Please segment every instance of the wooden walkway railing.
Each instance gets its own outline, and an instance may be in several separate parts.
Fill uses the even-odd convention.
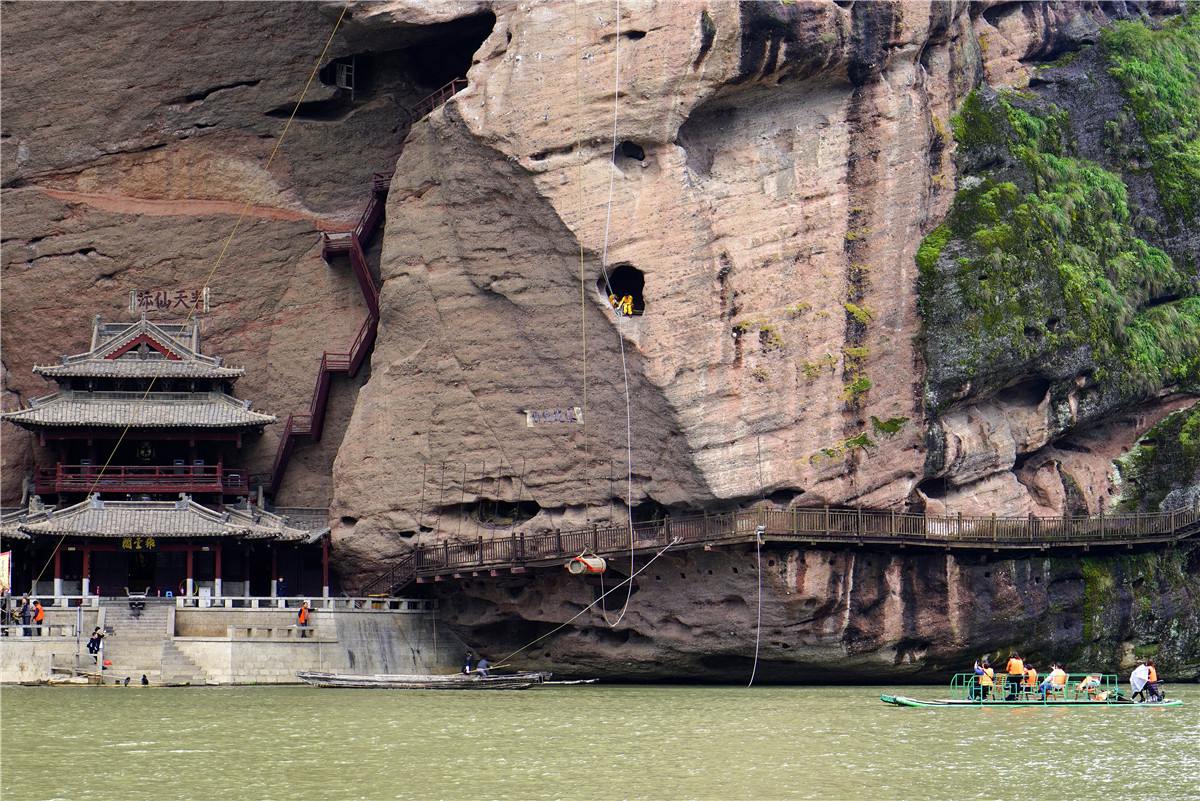
[[[410,583],[428,578],[484,571],[514,570],[550,564],[580,555],[587,549],[605,557],[629,552],[632,538],[634,553],[654,553],[670,544],[675,548],[730,545],[754,541],[760,535],[764,541],[840,546],[927,547],[949,550],[1023,550],[1088,549],[1174,542],[1200,533],[1200,508],[1161,514],[1127,514],[1064,518],[935,516],[860,509],[823,508],[765,509],[674,519],[628,526],[596,526],[576,531],[521,534],[418,546],[410,555],[360,588],[358,595],[396,594]]]
[[[368,308],[368,313],[348,353],[323,352],[308,412],[289,415],[272,466],[270,481],[270,493],[273,497],[278,492],[297,437],[306,435],[313,441],[320,441],[333,373],[356,374],[375,340],[379,318],[378,292],[365,257],[364,247],[384,217],[384,206],[393,173],[374,173],[372,180],[372,192],[368,203],[354,229],[348,232],[322,232],[322,257],[328,262],[335,254],[347,254]]]

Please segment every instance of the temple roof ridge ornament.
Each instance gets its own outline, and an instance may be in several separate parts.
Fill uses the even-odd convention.
[[[144,316],[135,323],[103,323],[98,314],[94,319],[90,350],[84,353],[60,356],[60,365],[34,365],[34,372],[49,377],[159,377],[215,378],[232,381],[244,375],[245,368],[224,367],[222,357],[205,355],[199,352],[199,323],[194,319],[179,323],[153,323]]]

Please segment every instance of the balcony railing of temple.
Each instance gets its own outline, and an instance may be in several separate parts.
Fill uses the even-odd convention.
[[[87,492],[166,493],[192,492],[199,493],[219,493],[244,495],[248,493],[248,477],[244,470],[224,468],[220,465],[128,466],[69,465],[59,464],[52,468],[39,469],[35,477],[35,489],[38,494]]]

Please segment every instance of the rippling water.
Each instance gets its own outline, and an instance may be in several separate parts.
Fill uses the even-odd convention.
[[[1160,801],[1200,799],[1200,687],[1170,687],[1170,693],[1185,700],[1183,708],[902,709],[880,703],[880,691],[936,698],[936,688],[607,686],[599,685],[541,687],[523,692],[331,690],[302,687],[121,688],[0,688],[0,796],[4,801],[230,799],[455,799],[933,799]]]

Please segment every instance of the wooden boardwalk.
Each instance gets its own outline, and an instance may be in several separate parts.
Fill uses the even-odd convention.
[[[823,508],[759,509],[664,520],[627,526],[593,526],[586,529],[528,534],[511,534],[417,546],[410,555],[360,588],[358,595],[395,595],[411,583],[425,580],[524,572],[526,568],[552,565],[590,551],[605,557],[630,553],[631,543],[635,553],[648,554],[667,548],[719,547],[762,541],[822,547],[918,548],[957,551],[1081,551],[1167,544],[1200,534],[1200,508],[1159,514],[1128,514],[1062,518],[938,516],[827,507]]]

